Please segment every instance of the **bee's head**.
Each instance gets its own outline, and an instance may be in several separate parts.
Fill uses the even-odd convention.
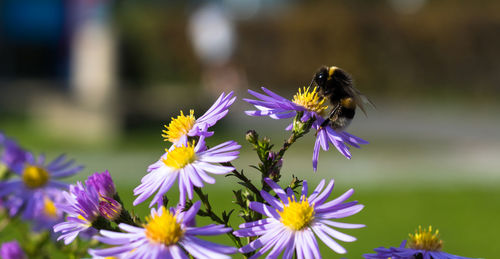
[[[323,67],[319,69],[319,71],[315,74],[314,79],[315,83],[321,88],[323,88],[324,87],[329,75],[328,72],[328,67],[324,66]]]

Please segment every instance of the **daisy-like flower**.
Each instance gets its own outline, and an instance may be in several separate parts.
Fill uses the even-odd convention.
[[[6,136],[0,131],[0,147],[3,147],[3,151],[0,156],[0,167],[5,167],[5,169],[12,171],[18,171],[22,170],[22,168],[27,158],[28,153],[17,144],[17,142],[11,139]]]
[[[27,153],[26,163],[22,167],[14,171],[21,179],[14,179],[4,182],[0,182],[0,198],[10,195],[20,198],[24,207],[23,218],[26,219],[31,219],[35,213],[35,208],[40,204],[36,204],[44,199],[37,199],[52,189],[66,189],[68,184],[55,180],[77,174],[84,166],[73,166],[73,160],[65,161],[65,156],[62,155],[45,165],[45,158],[42,154],[36,158],[30,153]],[[42,195],[39,195],[40,191]]]
[[[185,115],[181,110],[179,117],[172,119],[169,125],[165,125],[166,130],[164,130],[162,135],[165,141],[173,142],[173,146],[188,145],[188,137],[201,136],[209,137],[213,135],[213,133],[206,130],[214,125],[215,125],[217,121],[225,117],[228,112],[228,108],[233,104],[237,97],[233,97],[233,92],[228,93],[226,96],[223,92],[213,105],[200,117],[197,120],[194,115],[194,110],[190,110],[189,115]]]
[[[300,198],[296,198],[294,192],[289,188],[285,191],[270,179],[266,177],[265,181],[274,191],[279,199],[262,190],[261,195],[269,205],[257,202],[250,202],[250,208],[255,211],[268,217],[262,220],[241,224],[240,229],[234,232],[235,236],[244,237],[261,236],[238,250],[243,253],[247,253],[259,249],[251,258],[256,258],[270,251],[267,258],[277,258],[283,251],[283,258],[292,258],[295,250],[298,258],[321,258],[315,235],[336,253],[342,254],[347,253],[345,249],[332,239],[333,238],[346,242],[354,242],[356,238],[333,229],[330,227],[349,229],[365,227],[361,224],[353,224],[337,222],[331,220],[347,217],[355,214],[363,209],[363,205],[357,204],[358,201],[344,202],[354,193],[352,188],[337,198],[325,203],[333,189],[334,181],[330,181],[324,190],[325,180],[322,180],[312,194],[308,196],[308,188],[307,181],[304,181]]]
[[[193,186],[199,187],[203,187],[205,182],[211,184],[215,184],[215,179],[206,173],[219,174],[226,174],[234,170],[233,167],[214,164],[228,162],[238,158],[240,146],[234,141],[228,141],[207,150],[205,144],[203,135],[195,146],[194,142],[169,150],[155,163],[149,166],[148,170],[148,174],[143,177],[139,186],[134,189],[134,195],[139,195],[133,203],[134,206],[142,202],[152,195],[156,190],[157,192],[150,204],[150,207],[157,203],[161,203],[162,197],[171,187],[179,177],[180,202],[183,206],[185,204],[186,194],[189,199],[193,199]]]
[[[66,221],[58,224],[54,226],[54,232],[61,232],[61,234],[57,240],[65,239],[63,240],[66,245],[70,243],[82,232],[85,236],[90,236],[96,233],[98,231],[92,226],[97,220],[100,215],[99,208],[99,194],[92,184],[84,186],[81,182],[77,182],[77,184],[70,186],[69,192],[63,192],[65,203],[56,203],[56,208],[61,210],[67,213]]]
[[[381,247],[373,249],[377,254],[366,254],[363,256],[367,259],[385,259],[389,258],[396,259],[414,259],[418,258],[429,259],[468,259],[470,258],[449,254],[442,251],[443,243],[439,236],[439,231],[437,230],[433,233],[431,225],[427,230],[420,227],[415,234],[409,234],[409,239],[408,248],[405,248],[407,242],[405,239],[398,248],[394,247],[387,248]]]
[[[119,228],[127,233],[121,233],[103,230],[100,231],[101,236],[96,237],[100,242],[117,246],[110,248],[95,250],[89,250],[89,253],[94,256],[120,256],[120,258],[148,258],[152,259],[169,258],[189,258],[186,252],[197,258],[231,258],[226,254],[231,254],[237,252],[236,248],[222,245],[203,240],[196,237],[198,235],[210,236],[215,235],[219,235],[232,230],[222,225],[209,225],[201,227],[195,227],[191,225],[186,225],[185,222],[192,222],[202,204],[198,201],[188,211],[172,210],[174,209],[167,210],[161,206],[159,210],[151,209],[151,216],[147,218],[147,223],[142,227],[135,227],[123,223],[119,224]]]
[[[243,99],[254,106],[258,110],[245,111],[248,116],[268,116],[274,119],[285,119],[295,117],[298,112],[304,112],[300,121],[305,122],[311,118],[316,118],[312,125],[317,131],[315,145],[313,155],[313,168],[316,172],[320,146],[326,152],[329,148],[330,143],[334,145],[341,154],[350,160],[351,156],[349,149],[349,145],[360,149],[360,144],[366,144],[369,142],[343,131],[336,131],[330,127],[321,127],[328,107],[325,103],[325,99],[320,96],[316,88],[307,87],[302,90],[300,89],[291,101],[263,87],[262,89],[267,95],[248,90],[248,92],[260,100]],[[286,128],[290,131],[293,127],[293,123]]]

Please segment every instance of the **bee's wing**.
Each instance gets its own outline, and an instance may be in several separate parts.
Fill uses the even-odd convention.
[[[362,110],[365,115],[367,115],[364,104],[368,104],[373,107],[375,108],[375,106],[372,101],[353,86],[351,84],[348,86],[344,87],[346,92],[347,92],[353,97],[355,101],[357,106]]]

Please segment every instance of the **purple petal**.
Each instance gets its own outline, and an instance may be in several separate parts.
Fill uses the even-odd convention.
[[[312,228],[316,235],[329,247],[334,251],[337,253],[341,254],[345,254],[347,251],[335,241],[326,234],[320,229],[316,227],[313,226]]]
[[[249,207],[253,210],[269,217],[272,217],[278,219],[280,218],[279,214],[277,213],[275,209],[262,203],[258,202],[250,202]]]
[[[269,178],[265,178],[264,181],[269,185],[282,201],[286,204],[288,203],[288,198],[286,194],[280,186],[275,182]]]

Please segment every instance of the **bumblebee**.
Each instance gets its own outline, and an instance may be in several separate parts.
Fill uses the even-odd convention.
[[[333,107],[329,114],[328,118],[322,123],[321,127],[329,126],[338,131],[341,131],[348,127],[354,117],[356,108],[357,106],[367,115],[363,104],[368,103],[374,107],[373,103],[360,92],[353,85],[352,77],[345,71],[335,66],[322,66],[315,74],[310,84],[310,86],[315,83],[319,89],[319,92],[322,97],[328,99]]]

